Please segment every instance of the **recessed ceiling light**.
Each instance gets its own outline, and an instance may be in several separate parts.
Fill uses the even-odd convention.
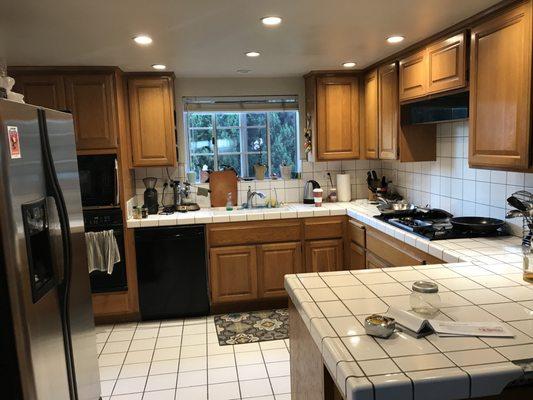
[[[342,65],[344,68],[351,68],[355,67],[356,63],[354,62],[346,62],[342,63]]]
[[[249,69],[239,69],[235,71],[238,73],[243,74],[247,74],[251,72],[251,70]]]
[[[247,55],[245,56],[252,57],[256,57],[260,56],[260,53],[256,51],[251,51],[244,53]]]
[[[166,69],[166,65],[160,64],[153,64],[152,67],[153,68],[157,70],[164,70]]]
[[[278,25],[282,22],[282,18],[275,16],[267,16],[262,18],[261,19],[262,23],[267,26],[274,26]]]
[[[404,39],[404,37],[403,36],[395,35],[387,38],[387,42],[393,44],[399,43],[403,41]]]
[[[146,35],[138,35],[133,38],[133,40],[138,44],[143,45],[147,45],[151,44],[153,40],[152,39],[150,36]]]

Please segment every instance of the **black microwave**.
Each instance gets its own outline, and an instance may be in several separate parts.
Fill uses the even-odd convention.
[[[78,157],[78,166],[80,181],[82,204],[83,207],[106,207],[119,205],[118,166],[116,155],[84,155]]]

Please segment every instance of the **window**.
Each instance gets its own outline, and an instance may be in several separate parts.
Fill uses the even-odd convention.
[[[202,169],[203,165],[207,165],[209,169],[218,170],[225,166],[232,166],[242,177],[254,177],[254,164],[260,163],[267,166],[267,174],[275,173],[280,176],[280,164],[284,163],[296,165],[298,148],[298,112],[294,110],[289,111],[241,112],[187,112],[186,116],[189,146],[189,169],[198,172]]]

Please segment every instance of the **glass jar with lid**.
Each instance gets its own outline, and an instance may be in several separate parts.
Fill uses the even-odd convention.
[[[438,292],[438,286],[436,283],[424,281],[415,281],[412,286],[412,292],[410,296],[410,305],[412,310],[420,314],[431,316],[435,314],[439,311],[441,303],[441,299]]]

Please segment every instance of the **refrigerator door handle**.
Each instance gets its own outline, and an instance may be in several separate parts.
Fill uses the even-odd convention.
[[[65,268],[66,249],[64,245],[65,241],[64,234],[65,230],[63,229],[59,215],[59,210],[55,198],[52,196],[46,196],[46,203],[49,227],[54,276],[58,285],[63,285],[65,276],[64,272]]]
[[[50,197],[54,199],[61,229],[61,233],[63,253],[62,283],[58,286],[60,297],[61,316],[64,334],[63,334],[66,357],[70,396],[71,400],[77,400],[78,398],[73,358],[69,312],[69,296],[71,276],[71,238],[70,225],[65,201],[57,176],[50,146],[47,127],[45,111],[39,108],[38,112],[41,135],[41,146],[47,190]]]

